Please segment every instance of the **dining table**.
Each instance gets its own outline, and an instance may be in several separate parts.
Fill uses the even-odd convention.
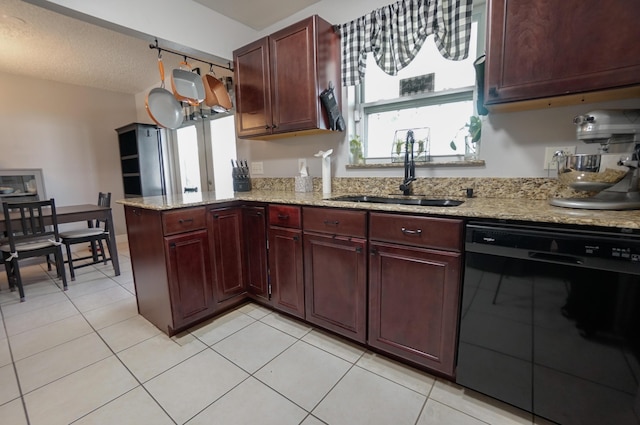
[[[57,223],[60,224],[96,220],[100,220],[105,221],[107,227],[106,229],[109,235],[110,249],[110,255],[116,277],[120,275],[120,269],[118,257],[115,231],[113,226],[112,211],[111,207],[88,204],[79,204],[81,205],[56,206],[56,211]],[[0,233],[6,232],[6,225],[4,215],[0,214]],[[45,219],[45,224],[52,224],[49,211],[49,219],[47,220],[47,213],[43,211],[43,215]]]

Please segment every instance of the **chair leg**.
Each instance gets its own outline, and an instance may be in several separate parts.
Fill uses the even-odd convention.
[[[46,258],[47,266],[47,270],[50,271],[52,270],[51,263],[51,259],[50,254],[47,254]]]
[[[58,271],[61,276],[63,283],[63,290],[67,290],[68,286],[67,285],[66,272],[64,266],[64,258],[62,252],[62,250],[59,246],[55,254],[57,267]],[[71,267],[71,262],[70,265],[70,269],[73,270]]]
[[[72,245],[68,243],[65,243],[66,250],[70,273],[71,279],[71,281],[75,281],[75,275],[72,257],[70,245]],[[62,268],[64,269],[64,261],[62,264]]]
[[[92,255],[92,259],[94,263],[97,263],[99,261],[98,258],[99,255],[98,252],[96,241],[92,240],[91,242],[90,240],[90,247]]]
[[[101,239],[98,239],[97,241],[98,247],[99,245],[100,252],[102,256],[103,262],[103,264],[107,265],[107,256]],[[111,255],[110,250],[109,251],[109,255]],[[97,261],[97,258],[96,259]]]
[[[112,252],[113,252],[112,248],[111,241],[108,235],[107,236],[105,239],[106,245],[108,252],[108,257],[112,263],[113,264]],[[107,258],[105,255],[105,265],[107,262]]]
[[[19,261],[15,258],[11,260],[13,272],[13,276],[15,280],[15,285],[17,286],[19,293],[20,297],[20,301],[23,302],[25,301],[25,296],[23,287],[19,268],[18,262]]]

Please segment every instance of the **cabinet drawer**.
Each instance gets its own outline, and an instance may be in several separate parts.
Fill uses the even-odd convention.
[[[189,208],[166,212],[162,214],[162,218],[164,235],[169,235],[194,230],[206,228],[205,211],[205,207],[199,207],[197,208]]]
[[[462,220],[392,214],[370,213],[370,239],[407,245],[422,247],[460,251],[462,247],[462,233],[463,227]]]
[[[303,207],[304,227],[304,231],[312,231],[332,234],[365,238],[366,236],[366,211],[353,211],[330,208],[321,208]]]
[[[301,208],[297,206],[283,205],[269,205],[269,224],[278,226],[294,228],[301,228]]]

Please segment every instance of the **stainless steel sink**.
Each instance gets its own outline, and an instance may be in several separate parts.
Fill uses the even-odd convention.
[[[377,203],[390,204],[424,206],[452,207],[461,205],[464,201],[448,199],[413,198],[403,198],[378,196],[358,195],[345,195],[332,198],[329,199],[335,201],[354,202]]]

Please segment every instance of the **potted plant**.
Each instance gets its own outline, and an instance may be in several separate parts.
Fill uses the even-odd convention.
[[[359,135],[352,135],[350,141],[350,164],[364,164],[364,159],[362,143]]]
[[[463,130],[466,132],[465,137],[465,159],[478,159],[479,149],[481,137],[482,122],[477,115],[473,115],[465,125],[459,129],[457,135]],[[450,148],[456,151],[457,147],[454,139],[450,143]]]

